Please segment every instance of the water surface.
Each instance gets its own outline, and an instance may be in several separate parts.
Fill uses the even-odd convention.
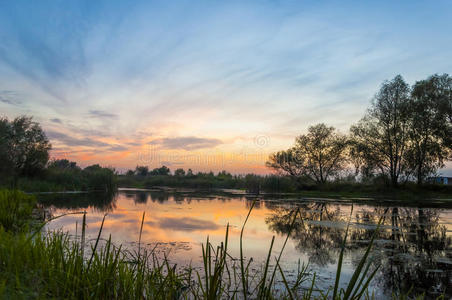
[[[255,205],[245,229],[244,252],[247,258],[253,258],[253,269],[257,271],[267,255],[272,235],[276,238],[272,256],[277,256],[289,231],[290,237],[284,252],[282,266],[288,273],[287,277],[292,280],[300,263],[309,263],[309,270],[317,274],[319,289],[324,289],[333,283],[340,249],[348,221],[351,215],[351,224],[344,262],[342,281],[347,282],[375,231],[379,219],[383,217],[383,224],[377,238],[372,254],[374,265],[382,264],[371,288],[380,298],[386,298],[391,291],[407,291],[412,288],[419,292],[426,291],[431,298],[445,292],[449,298],[452,294],[452,209],[434,203],[420,207],[367,202],[363,204],[331,199],[282,199],[276,196],[256,197],[226,193],[218,194],[197,193],[192,191],[174,192],[123,190],[112,196],[93,194],[73,194],[39,195],[40,201],[54,216],[70,212],[87,211],[87,237],[96,238],[103,216],[107,213],[102,236],[107,239],[110,234],[114,243],[132,249],[137,247],[142,216],[146,212],[142,234],[142,243],[162,256],[166,255],[172,263],[182,266],[190,264],[199,268],[201,259],[201,247],[208,235],[213,245],[223,242],[227,223],[230,227],[229,252],[234,257],[239,257],[239,239],[241,227],[252,204],[256,200]],[[50,222],[47,229],[51,230],[60,229],[67,231],[73,236],[80,232],[81,215],[69,215]],[[296,211],[298,215],[292,229],[293,216]]]

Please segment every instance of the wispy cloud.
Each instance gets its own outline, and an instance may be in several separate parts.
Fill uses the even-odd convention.
[[[128,147],[120,145],[113,145],[109,147],[109,150],[112,151],[123,151],[128,149]]]
[[[59,124],[63,124],[62,123],[61,119],[57,118],[54,118],[50,119],[51,122]]]
[[[91,117],[106,118],[116,119],[120,117],[119,116],[115,114],[108,112],[100,110],[91,110],[90,109],[89,114]]]
[[[212,148],[219,145],[223,143],[221,140],[213,138],[186,137],[176,137],[174,138],[167,138],[157,139],[150,142],[150,144],[154,144],[159,145],[164,149],[173,149],[194,150],[206,148]]]
[[[0,90],[0,102],[2,102],[11,105],[17,105],[21,104],[21,101],[19,99],[18,93],[14,91],[8,90]]]
[[[67,146],[75,147],[79,146],[94,147],[110,147],[111,145],[107,143],[89,138],[78,138],[59,132],[47,130],[46,133],[50,140],[55,140]]]

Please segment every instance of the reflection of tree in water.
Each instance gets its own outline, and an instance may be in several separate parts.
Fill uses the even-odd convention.
[[[135,204],[146,204],[148,200],[149,194],[150,193],[140,191],[135,193],[133,199]]]
[[[323,203],[304,203],[299,206],[300,210],[299,217],[295,219],[294,227],[291,233],[291,239],[297,243],[296,249],[304,252],[308,254],[310,262],[314,263],[320,266],[324,266],[331,263],[335,263],[339,247],[343,239],[342,235],[343,231],[342,227],[336,225],[343,225],[345,220],[340,211],[339,206],[334,206]],[[283,235],[285,235],[290,231],[292,219],[293,209],[275,206],[276,214],[266,218],[266,222],[271,230]]]
[[[45,208],[52,208],[76,210],[84,210],[90,208],[100,212],[109,212],[113,211],[116,207],[116,193],[101,193],[93,192],[91,193],[81,193],[77,194],[73,193],[65,193],[45,194],[37,195],[37,198],[40,205]]]
[[[215,195],[202,193],[199,194],[195,193],[185,193],[161,191],[128,191],[125,193],[125,197],[133,200],[135,204],[145,204],[149,201],[156,203],[163,204],[167,202],[171,199],[178,204],[182,204],[185,203],[189,204],[193,201],[220,201],[224,203],[231,201],[231,197],[227,197],[219,195]],[[246,203],[247,207],[251,206],[252,202],[249,201]],[[236,197],[237,199],[241,199],[241,197]]]
[[[389,219],[386,223],[390,228],[382,232],[384,239],[391,242],[384,247],[382,258],[382,270],[385,286],[398,290],[406,291],[412,288],[418,292],[426,291],[431,296],[443,292],[450,296],[452,295],[452,263],[452,238],[448,236],[446,227],[440,223],[439,210],[435,209],[409,208],[391,208]]]
[[[448,236],[446,227],[440,223],[439,209],[403,208],[390,208],[385,215],[385,208],[381,207],[355,209],[349,232],[349,241],[346,247],[354,262],[359,260],[373,235],[379,219],[384,216],[383,225],[378,235],[373,252],[376,262],[381,263],[380,276],[376,278],[381,288],[398,292],[403,291],[407,292],[411,288],[418,293],[426,291],[429,296],[435,296],[437,291],[445,292],[447,296],[451,295],[452,277],[452,238]],[[345,233],[345,226],[348,219],[349,207],[326,203],[304,203],[299,205],[301,217],[296,220],[291,236],[298,250],[307,254],[311,263],[321,266],[336,262],[340,250],[340,246]],[[291,220],[289,216],[294,209],[270,204],[266,207],[274,210],[274,214],[265,220],[272,231],[283,235],[289,233]]]

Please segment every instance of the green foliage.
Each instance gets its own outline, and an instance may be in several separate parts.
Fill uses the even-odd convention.
[[[91,190],[96,190],[100,191],[111,192],[115,191],[117,183],[116,182],[116,175],[114,169],[101,167],[98,165],[93,165],[85,168],[82,172],[82,178],[85,179],[86,189]]]
[[[70,190],[91,190],[114,191],[116,187],[116,179],[115,170],[108,168],[104,168],[97,165],[90,166],[82,170],[75,162],[71,162],[66,159],[54,160],[48,163],[51,146],[45,134],[38,123],[32,121],[31,117],[22,116],[10,121],[5,118],[0,118],[0,186],[19,188],[23,190],[36,192]]]
[[[71,162],[67,160],[54,160],[49,163],[48,168],[44,170],[39,178],[33,177],[20,177],[17,179],[16,186],[22,190],[32,192],[70,191],[92,191],[115,192],[117,185],[117,176],[115,170],[111,168],[102,167],[98,165],[87,166],[84,170],[77,166],[75,162]],[[3,185],[8,186],[4,182]]]
[[[69,236],[60,232],[55,232],[44,235],[39,235],[33,239],[28,238],[28,234],[22,233],[15,236],[0,229],[0,258],[7,263],[1,264],[0,289],[0,297],[4,299],[27,299],[31,298],[48,299],[140,299],[176,299],[182,292],[182,281],[169,264],[151,263],[142,257],[138,262],[133,255],[128,256],[121,249],[114,246],[109,238],[104,246],[94,250],[88,258],[83,256],[82,245],[81,241],[71,241]],[[136,260],[134,264],[128,260]]]
[[[40,173],[45,167],[49,158],[49,152],[51,146],[45,134],[38,123],[32,121],[32,117],[20,116],[11,121],[5,118],[0,118],[0,155],[1,163],[0,171],[3,175],[14,176],[32,176]]]

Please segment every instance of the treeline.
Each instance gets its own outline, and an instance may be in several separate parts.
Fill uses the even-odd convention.
[[[17,188],[26,191],[45,191],[80,190],[84,191],[91,190],[107,191],[110,192],[116,189],[116,173],[114,169],[102,167],[97,164],[81,169],[75,162],[71,162],[65,159],[57,160],[49,160],[49,152],[51,149],[51,145],[44,132],[38,123],[33,121],[31,117],[22,116],[10,121],[6,118],[0,118],[0,186]]]
[[[375,96],[370,107],[363,118],[351,127],[348,134],[341,134],[332,127],[321,123],[308,128],[308,133],[297,137],[294,146],[289,149],[272,154],[266,165],[281,174],[322,185],[334,181],[348,181],[364,183],[383,183],[394,187],[405,183],[414,181],[421,185],[429,182],[429,178],[437,174],[438,169],[444,167],[446,162],[452,159],[452,78],[448,74],[431,76],[425,80],[417,81],[411,88],[400,75],[389,81],[385,81]]]
[[[234,189],[244,189],[253,193],[258,193],[262,191],[270,192],[274,191],[295,192],[300,186],[289,176],[285,176],[271,175],[261,176],[253,174],[239,175],[234,175],[224,170],[216,174],[212,171],[208,172],[200,172],[194,173],[190,168],[186,171],[180,167],[172,173],[168,167],[164,166],[150,170],[147,166],[138,166],[133,170],[128,170],[125,175],[118,176],[118,185],[122,187],[127,187],[150,188],[160,186],[193,188],[198,189],[211,189],[215,188]]]

